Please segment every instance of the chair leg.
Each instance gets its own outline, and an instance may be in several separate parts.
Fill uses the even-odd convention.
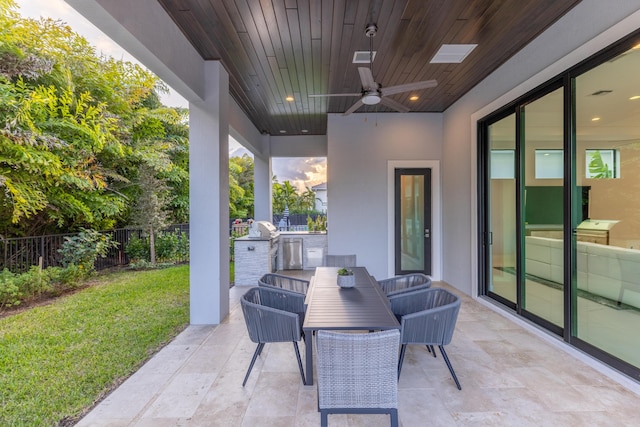
[[[461,390],[461,386],[454,371],[452,366],[446,353],[444,349],[444,346],[440,345],[439,344],[439,348],[441,352],[449,370],[456,384],[458,389]]]
[[[300,354],[299,349],[297,342],[293,342],[295,352],[296,354],[297,360],[299,367],[300,372],[302,379],[303,385],[306,385],[305,377],[304,373]]]
[[[248,369],[243,382],[242,385],[244,387],[252,370],[252,369],[257,358],[260,354],[264,345],[264,343],[258,343],[250,364],[249,368]]]
[[[321,427],[327,427],[328,425],[328,412],[325,410],[321,410]]]
[[[433,346],[434,345],[428,345],[429,349],[432,354],[435,359],[437,357],[436,354],[435,350]]]
[[[390,410],[391,426],[392,427],[398,427],[398,413],[396,408],[394,408]]]
[[[399,357],[398,368],[398,380],[400,379],[400,375],[402,367],[404,357],[406,348],[406,344],[402,344]]]

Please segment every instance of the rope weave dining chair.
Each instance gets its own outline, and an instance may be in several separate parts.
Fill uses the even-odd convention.
[[[331,267],[356,267],[356,255],[332,255],[328,254],[324,256],[324,266]]]
[[[392,426],[398,427],[397,370],[398,350],[400,334],[396,329],[370,333],[345,333],[322,330],[317,332],[317,369],[318,407],[321,414],[321,426],[327,427],[329,413],[389,413]]]
[[[306,295],[309,287],[310,281],[299,278],[273,273],[267,273],[260,278],[258,282],[259,286],[280,288],[300,293]]]
[[[294,292],[279,289],[263,287],[255,287],[250,289],[242,296],[240,301],[249,337],[257,346],[246,374],[242,385],[245,386],[257,358],[261,353],[266,343],[283,342],[292,342],[293,344],[303,384],[306,383],[297,341],[303,338],[302,323],[302,318],[299,313],[304,311],[304,295]]]
[[[434,346],[438,346],[448,368],[459,390],[461,390],[461,386],[448,357],[444,347],[451,342],[461,304],[460,298],[454,294],[442,288],[430,288],[413,292],[409,292],[389,297],[391,311],[401,320],[401,347],[397,374],[399,379],[405,354],[406,346],[410,344],[418,344],[425,345],[435,354]]]
[[[398,294],[422,289],[426,289],[430,287],[432,283],[431,278],[424,274],[420,273],[412,273],[410,274],[398,276],[378,281],[379,284],[388,297]]]

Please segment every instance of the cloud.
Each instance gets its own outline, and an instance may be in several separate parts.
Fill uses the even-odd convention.
[[[279,182],[289,181],[300,193],[306,191],[306,187],[311,187],[326,181],[326,158],[273,158],[272,165],[273,173],[277,178]]]

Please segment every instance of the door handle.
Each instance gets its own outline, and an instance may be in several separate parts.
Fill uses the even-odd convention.
[[[424,237],[426,238],[430,238],[430,229],[425,229],[424,232]]]

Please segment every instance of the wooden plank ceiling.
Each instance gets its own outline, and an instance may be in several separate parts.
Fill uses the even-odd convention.
[[[437,79],[438,87],[389,96],[415,112],[442,112],[577,4],[578,0],[217,0],[158,0],[205,60],[221,60],[229,75],[230,93],[260,131],[271,135],[326,134],[326,113],[342,113],[357,101],[358,97],[314,98],[311,94],[361,92],[361,85],[357,67],[364,64],[352,64],[354,51],[368,51],[370,39],[363,32],[368,23],[376,23],[379,31],[373,39],[373,50],[377,52],[372,68],[375,81],[385,87],[425,80]],[[459,64],[431,64],[430,60],[442,44],[478,44],[465,61]],[[357,112],[389,112],[394,111],[380,104],[360,108]],[[419,95],[418,101],[409,101],[409,95]],[[292,103],[285,100],[286,96],[294,96]]]

